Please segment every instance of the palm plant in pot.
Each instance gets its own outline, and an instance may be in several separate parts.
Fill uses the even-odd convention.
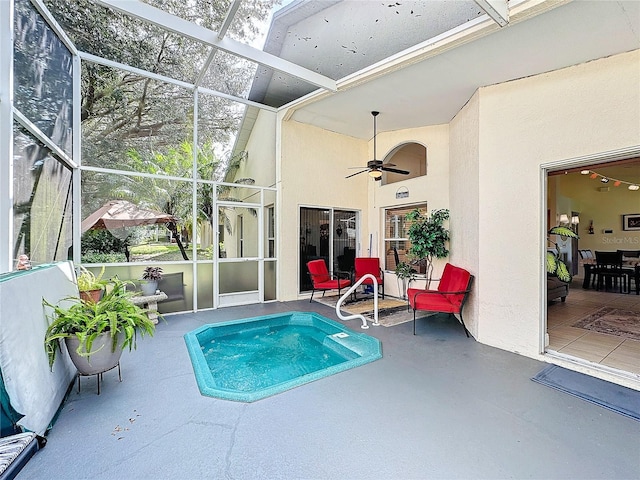
[[[102,298],[96,302],[75,297],[68,297],[55,306],[43,299],[43,305],[52,308],[52,313],[48,316],[51,321],[45,335],[44,346],[49,360],[49,364],[52,369],[56,356],[61,349],[60,341],[64,340],[68,351],[75,366],[82,375],[90,375],[106,371],[116,366],[119,362],[122,351],[126,348],[135,349],[138,331],[142,337],[146,334],[153,335],[155,326],[148,318],[145,310],[132,303],[130,298],[135,293],[126,291],[127,282],[116,279],[112,279]]]
[[[148,296],[154,295],[156,293],[158,286],[158,281],[162,278],[163,272],[161,267],[148,266],[144,270],[141,278],[144,282],[141,283],[141,287],[143,295]]]
[[[546,259],[546,268],[548,276],[557,277],[561,282],[570,283],[572,279],[572,276],[567,266],[560,257],[560,248],[558,244],[551,240],[551,235],[558,235],[561,239],[572,238],[578,239],[580,237],[569,227],[559,225],[550,229],[548,233],[548,242],[554,246],[553,251],[547,250]]]

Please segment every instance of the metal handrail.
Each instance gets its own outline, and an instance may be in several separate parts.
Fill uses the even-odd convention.
[[[359,286],[363,283],[363,281],[369,278],[373,280],[373,286],[375,294],[374,299],[374,321],[371,325],[379,326],[378,317],[378,282],[376,277],[371,274],[365,274],[353,285],[349,288],[345,294],[343,294],[336,304],[336,315],[342,320],[349,320],[357,318],[360,318],[363,323],[361,326],[362,329],[368,329],[369,325],[367,324],[366,317],[360,314],[355,314],[347,316],[343,316],[340,310],[340,308],[345,299]]]

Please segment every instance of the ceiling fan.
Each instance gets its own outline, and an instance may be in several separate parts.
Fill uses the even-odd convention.
[[[410,173],[409,171],[399,169],[391,168],[397,166],[391,163],[383,163],[383,161],[376,159],[376,118],[380,113],[377,111],[372,111],[371,113],[373,117],[374,130],[374,134],[373,138],[374,142],[374,159],[367,162],[366,167],[349,167],[361,169],[360,171],[347,176],[344,178],[349,178],[362,173],[368,172],[372,178],[378,181],[382,180],[382,172],[385,171],[406,175]]]

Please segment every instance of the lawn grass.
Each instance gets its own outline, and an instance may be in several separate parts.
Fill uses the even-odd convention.
[[[131,257],[131,261],[147,261],[151,260],[155,262],[178,261],[183,261],[184,259],[177,244],[162,243],[158,244],[143,244],[130,247]],[[198,259],[211,259],[211,249],[198,249]],[[192,256],[191,244],[189,248],[184,247],[190,260]]]

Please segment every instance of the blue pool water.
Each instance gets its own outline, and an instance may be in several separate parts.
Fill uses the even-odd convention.
[[[289,389],[381,358],[380,341],[367,335],[349,330],[340,324],[315,313],[303,312],[288,312],[281,314],[250,318],[215,324],[206,325],[185,335],[185,340],[190,354],[200,391],[204,395],[231,400],[251,402]]]

